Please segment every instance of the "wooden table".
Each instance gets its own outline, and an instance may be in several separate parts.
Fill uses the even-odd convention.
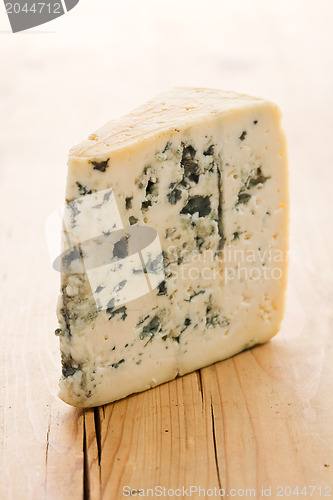
[[[333,208],[332,195],[333,171],[333,103],[332,24],[333,4],[328,0],[238,1],[170,1],[167,6],[154,0],[117,2],[100,0],[96,13],[88,0],[83,0],[70,14],[33,33],[9,35],[5,17],[1,18],[0,51],[1,62],[0,89],[1,138],[0,143],[1,346],[0,353],[0,499],[119,499],[131,489],[200,487],[206,489],[206,495],[193,493],[191,498],[209,498],[210,489],[224,489],[227,496],[260,498],[266,498],[271,487],[271,498],[297,497],[294,488],[307,486],[307,497],[318,499],[333,493]],[[53,334],[59,277],[51,268],[44,236],[44,220],[63,200],[67,149],[107,120],[127,111],[159,91],[178,84],[217,87],[266,96],[281,105],[289,142],[291,192],[291,245],[286,315],[280,332],[271,342],[149,391],[97,409],[83,411],[69,407],[56,397],[60,368],[58,340]]]

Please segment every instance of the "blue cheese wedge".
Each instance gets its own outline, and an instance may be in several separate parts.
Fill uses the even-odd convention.
[[[288,193],[285,137],[280,124],[280,112],[277,106],[265,100],[219,90],[188,88],[177,88],[159,96],[123,118],[110,122],[70,151],[68,170],[61,265],[61,293],[58,306],[59,327],[56,332],[60,339],[62,370],[59,397],[71,405],[85,407],[101,405],[152,387],[231,356],[258,343],[263,343],[278,332],[283,313],[286,276],[288,222]]]

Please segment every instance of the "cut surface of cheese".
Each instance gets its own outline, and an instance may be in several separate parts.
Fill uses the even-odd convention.
[[[110,122],[70,151],[63,228],[63,253],[60,259],[61,287],[58,310],[62,371],[59,397],[73,406],[97,406],[152,387],[231,356],[256,344],[265,342],[279,330],[284,308],[288,233],[288,193],[285,137],[280,125],[280,112],[277,106],[266,100],[213,89],[177,88],[159,96],[121,119]]]

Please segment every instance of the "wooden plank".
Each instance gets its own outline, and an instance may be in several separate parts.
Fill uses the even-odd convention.
[[[218,487],[219,480],[216,468],[214,445],[211,429],[211,413],[210,404],[206,412],[203,403],[201,389],[197,374],[191,374],[171,383],[168,383],[142,394],[132,396],[116,403],[105,406],[104,411],[100,410],[101,418],[101,482],[102,498],[122,498],[125,486],[137,491],[144,487],[154,488],[160,485],[168,487],[189,487],[199,477],[203,486]],[[89,471],[90,483],[98,482],[99,478],[97,474]]]
[[[84,462],[83,467],[83,478],[84,498],[101,498],[101,468],[100,464],[101,458],[100,431],[100,413],[103,408],[95,408],[93,409],[84,409],[83,448],[83,458]]]
[[[49,330],[55,325],[54,306],[56,302],[56,293],[52,296],[45,294],[45,281],[54,282],[53,274],[45,251],[46,247],[41,240],[45,215],[40,210],[41,196],[38,192],[38,185],[31,188],[28,214],[21,203],[12,203],[12,199],[24,200],[24,183],[14,188],[14,171],[12,181],[1,189],[0,210],[4,216],[2,228],[1,255],[4,264],[2,274],[3,284],[0,300],[2,305],[1,324],[1,395],[2,417],[0,483],[0,498],[28,499],[45,498],[55,500],[61,498],[81,499],[83,490],[83,439],[82,411],[67,406],[58,399],[56,394],[60,365],[58,341]],[[9,245],[15,231],[15,245]],[[34,168],[29,172],[34,175]],[[36,240],[33,235],[39,235]]]

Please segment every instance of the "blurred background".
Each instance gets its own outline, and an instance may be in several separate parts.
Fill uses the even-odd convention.
[[[105,122],[127,112],[156,93],[178,85],[217,87],[265,97],[275,101],[282,109],[292,157],[302,171],[303,158],[294,158],[294,146],[302,146],[297,152],[313,158],[312,167],[316,168],[316,147],[327,148],[333,125],[332,110],[327,101],[333,87],[332,35],[333,5],[332,0],[171,0],[167,2],[159,0],[80,0],[79,4],[67,14],[49,23],[22,33],[12,34],[4,8],[0,6],[0,63],[1,171],[10,169],[15,161],[25,168],[32,163],[40,165],[41,175],[51,175],[51,165],[57,165],[58,179],[52,179],[54,188],[63,183],[68,148]]]

